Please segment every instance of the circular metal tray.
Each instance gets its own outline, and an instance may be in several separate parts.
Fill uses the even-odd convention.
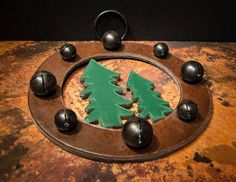
[[[129,161],[131,162],[144,161],[158,158],[173,152],[189,143],[199,135],[207,125],[210,119],[212,109],[211,96],[204,80],[197,84],[188,84],[182,81],[180,74],[180,69],[183,61],[171,55],[164,59],[156,58],[153,53],[153,47],[133,42],[124,42],[121,49],[112,52],[105,50],[100,42],[81,42],[76,45],[78,55],[73,62],[67,62],[62,60],[60,54],[56,53],[48,59],[40,66],[38,70],[45,70],[50,72],[56,77],[58,84],[58,91],[52,96],[45,98],[35,96],[33,92],[29,89],[28,97],[29,107],[35,122],[40,130],[54,143],[60,147],[70,152],[83,157],[95,160],[110,162],[124,162]],[[62,133],[58,131],[54,123],[54,117],[58,110],[65,108],[62,95],[63,86],[68,77],[77,69],[82,66],[86,65],[91,58],[100,61],[106,59],[131,59],[148,63],[160,69],[166,73],[174,80],[178,87],[180,92],[180,102],[185,99],[191,99],[198,105],[199,115],[195,121],[188,123],[180,120],[177,115],[176,109],[164,119],[152,125],[154,134],[152,143],[147,148],[141,149],[130,149],[123,141],[121,133],[121,129],[104,129],[79,121],[79,127],[74,131],[70,133]]]

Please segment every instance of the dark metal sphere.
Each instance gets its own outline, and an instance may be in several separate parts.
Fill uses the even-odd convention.
[[[167,57],[168,53],[169,53],[169,49],[167,45],[167,44],[161,42],[159,43],[158,43],[155,45],[153,50],[156,57],[160,58],[164,58]]]
[[[125,142],[129,147],[138,148],[142,148],[147,146],[151,143],[153,135],[153,130],[151,124],[149,124],[146,120],[135,118],[130,118],[124,125],[122,131],[122,135],[123,139]]]
[[[68,61],[69,61],[75,58],[76,56],[76,50],[75,46],[74,46],[71,44],[67,44],[63,45],[60,49],[60,54],[63,60]]]
[[[110,50],[115,50],[119,48],[121,44],[121,38],[119,36],[117,32],[113,31],[108,31],[104,33],[101,40],[102,40],[103,45],[105,49]]]
[[[54,119],[55,123],[56,126],[59,131],[65,132],[74,130],[77,126],[77,122],[78,123],[76,114],[71,110],[69,109],[61,109],[63,110],[59,110],[56,114]]]
[[[36,95],[41,96],[48,96],[52,94],[56,91],[57,87],[57,83],[56,79],[54,75],[47,71],[40,71],[36,73],[35,73],[31,79],[30,83],[30,87],[31,89]]]
[[[178,106],[177,109],[178,117],[183,120],[186,121],[194,121],[192,120],[196,119],[197,115],[198,115],[198,111],[197,104],[190,100],[186,100],[182,101]]]
[[[183,80],[188,83],[197,83],[201,81],[204,74],[204,69],[203,67],[199,62],[195,61],[189,61],[185,63],[184,63],[181,68],[181,75]]]

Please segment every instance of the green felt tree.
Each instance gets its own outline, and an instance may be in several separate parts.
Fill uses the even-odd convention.
[[[131,90],[132,94],[132,98],[133,102],[137,102],[138,100],[138,105],[139,117],[141,118],[145,118],[145,119],[149,117],[151,118],[153,122],[155,122],[160,119],[164,118],[166,114],[170,113],[172,110],[169,106],[169,102],[164,100],[160,98],[161,94],[158,92],[152,91],[154,90],[154,86],[153,82],[149,81],[133,71],[131,71],[127,83],[127,88]]]
[[[80,79],[81,83],[86,87],[79,95],[83,98],[89,98],[90,104],[84,109],[88,114],[85,120],[90,123],[99,122],[101,126],[106,128],[113,127],[121,127],[122,125],[121,118],[126,118],[132,116],[133,112],[125,108],[131,107],[132,102],[121,95],[123,93],[123,89],[115,84],[119,81],[120,74],[112,71],[98,64],[95,60],[91,59]]]

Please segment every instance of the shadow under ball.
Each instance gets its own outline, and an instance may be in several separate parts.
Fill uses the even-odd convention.
[[[56,126],[58,130],[62,132],[66,132],[74,130],[77,126],[77,122],[78,123],[76,114],[71,110],[69,109],[61,109],[63,110],[59,110],[56,114],[54,120]]]
[[[184,63],[181,68],[181,75],[183,80],[188,83],[197,83],[201,81],[204,74],[204,69],[203,67],[199,62],[195,61],[189,61],[185,63]]]
[[[60,54],[63,60],[68,61],[69,61],[73,60],[76,56],[76,50],[75,46],[74,46],[71,44],[67,44],[63,45],[60,49]]]
[[[120,48],[121,44],[121,39],[118,34],[117,32],[113,31],[108,31],[104,33],[101,40],[105,49],[110,50],[115,50],[119,48]]]
[[[154,47],[153,51],[156,57],[161,58],[165,58],[167,57],[169,53],[169,49],[167,45],[167,44],[160,42],[161,43],[156,43],[158,44],[154,45]]]
[[[198,114],[198,111],[197,104],[190,100],[185,100],[183,101],[178,105],[177,110],[178,116],[181,120],[186,121],[191,121],[195,120]]]
[[[146,121],[147,120],[136,118],[130,118],[124,125],[122,129],[122,136],[124,141],[129,147],[138,148],[143,148],[147,146],[151,143],[153,135],[153,130],[151,124]]]
[[[30,82],[30,87],[32,91],[33,91],[35,95],[40,96],[49,96],[54,93],[57,89],[57,83],[56,79],[54,75],[47,71],[40,71],[36,73],[35,73],[31,79]]]

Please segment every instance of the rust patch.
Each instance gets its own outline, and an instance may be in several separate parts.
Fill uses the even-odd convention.
[[[225,164],[229,164],[235,166],[236,166],[236,151],[235,144],[232,145],[234,146],[224,145],[219,145],[207,148],[204,150],[204,154],[205,154],[210,157],[213,161],[217,161],[218,163]]]
[[[206,57],[207,61],[210,62],[214,62],[218,60],[220,58],[218,57],[213,54],[213,55],[206,52],[203,53],[207,56]]]
[[[16,137],[12,135],[6,135],[2,138],[2,142],[0,143],[0,147],[1,151],[4,150],[8,150],[10,147],[11,146],[13,145],[16,139]]]
[[[212,77],[211,77],[206,69],[204,71],[205,73],[204,74],[203,81],[209,88],[213,85],[212,81]]]
[[[23,113],[21,109],[17,108],[7,108],[7,110],[3,111],[0,112],[0,119],[5,121],[10,127],[11,125],[15,127],[17,126],[17,129],[12,132],[12,135],[17,134],[20,130],[21,129],[25,128],[33,124],[33,122],[31,121],[25,121],[22,115],[22,113]],[[4,129],[2,128],[0,128],[0,129]]]
[[[0,55],[0,77],[1,79],[6,78],[12,73],[19,70],[22,66],[24,64],[30,60],[34,56],[38,55],[49,50],[49,49],[53,49],[57,50],[62,43],[63,42],[59,42],[53,41],[55,42],[39,42],[37,43],[33,42],[29,42],[15,48],[9,51],[7,51]]]
[[[203,80],[204,82],[209,88],[212,87],[213,84],[212,83],[210,79],[205,79]]]
[[[223,101],[223,99],[219,97],[217,99],[221,101]]]
[[[6,51],[4,54],[0,55],[0,59],[4,57],[4,58],[7,57],[11,56],[16,57],[20,59],[25,60],[25,61],[33,56],[37,55],[43,52],[47,51],[51,48],[55,49],[63,44],[63,42],[59,41],[44,41],[40,42],[27,42],[24,44],[20,46],[18,46],[14,49],[9,51]]]
[[[164,167],[164,171],[166,171],[168,173],[173,173],[175,170],[175,168],[173,164],[172,163],[168,163],[168,165]]]
[[[233,107],[233,105],[232,105],[227,101],[222,101],[221,104],[226,107]]]
[[[195,152],[193,160],[197,162],[206,163],[210,163],[213,161],[205,156],[202,156],[197,152]]]
[[[7,110],[1,112],[0,115],[0,120],[4,121],[5,123],[0,129],[1,133],[8,130],[10,134],[6,135],[3,135],[3,137],[1,137],[0,150],[0,176],[3,176],[2,180],[7,180],[13,173],[13,172],[18,170],[22,168],[23,166],[20,162],[21,158],[27,153],[28,149],[28,148],[20,144],[16,144],[15,141],[19,139],[21,129],[25,128],[31,125],[32,123],[33,122],[28,122],[23,119],[22,112],[20,109],[16,108],[7,108]],[[10,131],[9,127],[12,127]]]
[[[114,174],[112,173],[111,168],[110,166],[106,166],[105,170],[102,170],[100,164],[95,162],[85,168],[69,168],[69,169],[65,171],[69,172],[69,175],[67,173],[67,176],[69,176],[71,175],[73,170],[76,177],[77,182],[78,181],[82,181],[87,182],[94,181],[95,179],[99,181],[109,181],[111,182],[116,181],[116,178]]]
[[[208,173],[212,178],[212,180],[219,182],[226,181],[236,181],[236,177],[235,176],[227,175],[222,174],[220,169],[213,166],[214,165],[209,165],[206,169],[206,170]]]
[[[236,59],[232,59],[234,60],[228,60],[225,64],[225,65],[227,68],[233,70],[231,71],[236,71]]]
[[[235,46],[230,46],[230,44],[228,43],[223,43],[225,44],[221,44],[218,46],[218,50],[222,52],[227,56],[234,58],[236,57],[236,51]]]
[[[160,172],[160,168],[158,166],[154,166],[150,169],[155,173],[159,173]]]
[[[206,180],[205,176],[203,175],[198,175],[196,178],[196,182],[205,182]]]
[[[220,82],[225,82],[229,81],[236,82],[236,76],[228,75],[227,76],[221,77],[217,79],[216,78],[216,83],[217,81]]]
[[[187,172],[189,177],[193,177],[193,169],[191,165],[187,165]]]
[[[19,169],[22,168],[22,164],[20,163],[21,157],[27,153],[28,149],[22,145],[16,145],[11,150],[7,152],[3,155],[0,156],[0,176],[4,176],[2,178],[2,180],[7,180],[11,173],[15,172],[14,171]],[[1,146],[3,146],[7,143],[2,142],[4,143],[1,143]],[[5,139],[5,142],[6,142],[7,139]],[[9,143],[13,144],[12,142]],[[9,139],[12,140],[12,139],[13,138]],[[7,147],[10,148],[10,146]]]

